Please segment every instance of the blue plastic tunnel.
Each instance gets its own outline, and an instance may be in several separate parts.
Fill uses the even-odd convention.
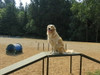
[[[18,43],[14,44],[9,44],[6,49],[6,53],[9,54],[17,54],[22,53],[22,45]]]

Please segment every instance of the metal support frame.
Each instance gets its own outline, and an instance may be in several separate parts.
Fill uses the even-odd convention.
[[[72,56],[70,56],[70,74],[72,74]]]
[[[82,55],[80,55],[80,70],[79,75],[82,75]]]
[[[44,59],[41,61],[43,61],[42,64],[42,75],[44,75]]]
[[[72,56],[80,56],[80,70],[79,75],[82,75],[82,61],[83,63],[82,59],[83,57],[95,62],[99,64],[100,64],[100,61],[86,55],[85,54],[77,53],[63,54],[52,55],[50,52],[43,52],[41,53],[36,55],[21,61],[12,65],[7,67],[0,70],[0,75],[7,75],[12,73],[23,68],[35,63],[41,60],[42,60],[42,75],[44,75],[44,67],[45,69],[44,64],[44,59],[47,58],[47,64],[46,71],[46,75],[49,75],[49,58],[52,57],[59,57],[66,56],[70,56],[70,73],[72,73]],[[23,65],[23,63],[24,63],[24,64]]]
[[[47,58],[47,70],[46,75],[49,75],[49,55]]]

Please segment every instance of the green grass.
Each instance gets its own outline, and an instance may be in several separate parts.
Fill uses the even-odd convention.
[[[98,70],[94,72],[87,72],[87,75],[100,75],[100,70]]]

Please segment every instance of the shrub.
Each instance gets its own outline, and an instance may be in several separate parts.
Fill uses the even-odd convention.
[[[87,75],[100,75],[100,70],[98,70],[94,72],[87,72]]]

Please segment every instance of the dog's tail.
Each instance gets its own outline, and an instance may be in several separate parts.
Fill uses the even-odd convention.
[[[73,53],[75,51],[73,50],[66,50],[67,53]]]

